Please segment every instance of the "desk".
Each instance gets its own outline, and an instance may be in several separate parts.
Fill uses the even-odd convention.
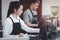
[[[27,37],[20,37],[17,35],[15,36],[11,35],[13,36],[2,38],[0,38],[0,40],[29,40],[29,38]]]

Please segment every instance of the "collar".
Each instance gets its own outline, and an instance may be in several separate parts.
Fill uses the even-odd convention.
[[[17,14],[17,18],[15,17],[14,17],[11,13],[9,17],[11,17],[11,18],[19,20],[20,18]]]

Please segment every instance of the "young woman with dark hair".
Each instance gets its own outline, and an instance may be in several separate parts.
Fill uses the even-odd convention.
[[[8,37],[12,35],[17,35],[24,36],[25,35],[24,32],[21,31],[23,30],[27,32],[31,32],[29,33],[33,32],[31,33],[38,32],[39,34],[39,29],[31,28],[27,26],[26,25],[23,21],[19,16],[21,16],[21,15],[23,11],[23,5],[17,1],[12,1],[9,6],[7,17],[7,18],[4,23],[3,31],[3,35],[4,37]]]

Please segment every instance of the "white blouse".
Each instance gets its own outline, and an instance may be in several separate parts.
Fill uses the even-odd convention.
[[[13,19],[14,23],[19,22],[20,19],[21,27],[21,28],[27,32],[32,33],[39,33],[40,29],[36,28],[31,28],[26,25],[22,19],[18,16],[16,17],[18,18],[14,17],[11,13],[10,17]],[[5,21],[3,25],[3,36],[6,37],[10,36],[11,33],[13,29],[13,24],[12,20],[8,17]]]

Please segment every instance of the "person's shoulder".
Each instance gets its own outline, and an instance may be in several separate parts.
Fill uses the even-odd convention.
[[[11,22],[11,20],[8,16],[5,20],[5,22]]]
[[[25,11],[29,11],[29,8],[25,10]]]
[[[20,17],[20,21],[23,25],[24,22]]]
[[[20,21],[24,21],[20,18],[19,17]]]
[[[30,11],[31,10],[27,9],[23,12],[25,13],[29,13]]]
[[[8,16],[6,19],[7,20],[11,20]]]

